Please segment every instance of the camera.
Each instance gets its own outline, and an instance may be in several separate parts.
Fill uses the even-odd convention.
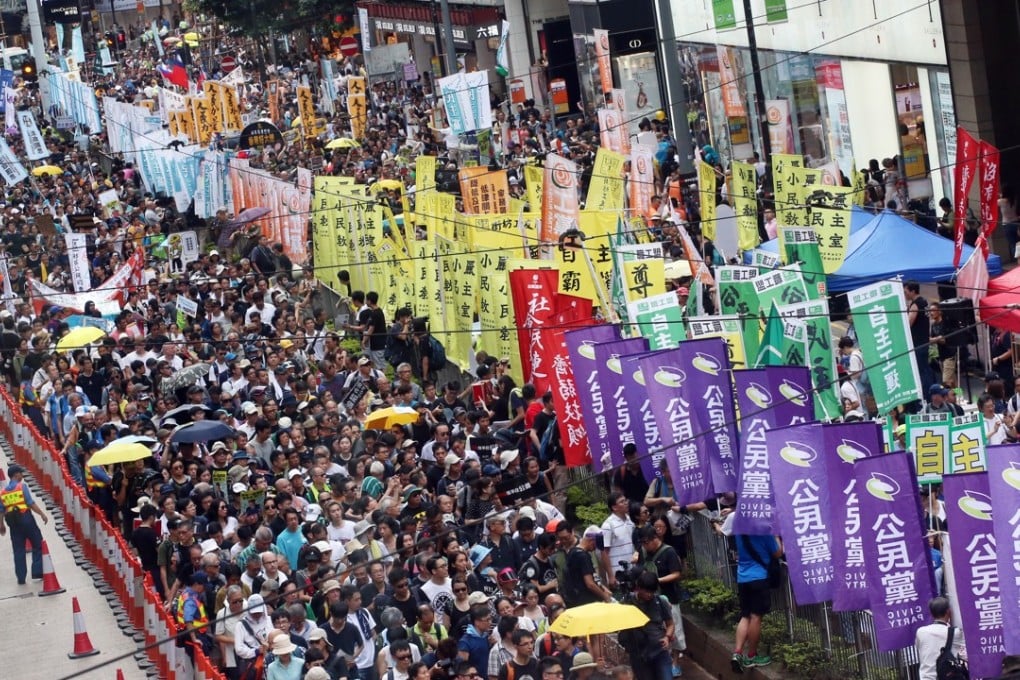
[[[645,570],[641,567],[630,563],[626,561],[620,561],[619,564],[621,568],[615,572],[615,576],[620,593],[625,597],[633,594],[636,584],[636,578]]]

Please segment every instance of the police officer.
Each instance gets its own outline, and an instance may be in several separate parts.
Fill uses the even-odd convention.
[[[23,480],[24,470],[20,465],[11,464],[7,472],[9,480],[0,490],[0,504],[3,508],[3,513],[0,517],[0,535],[6,534],[8,525],[11,531],[16,576],[19,585],[25,584],[27,576],[25,542],[29,540],[32,546],[32,578],[38,580],[43,578],[42,553],[42,538],[40,530],[31,514],[33,512],[40,516],[44,524],[48,523],[48,518],[33,498],[30,490]]]

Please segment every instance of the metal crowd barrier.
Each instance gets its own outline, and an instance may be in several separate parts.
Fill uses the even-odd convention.
[[[10,444],[14,460],[28,470],[36,481],[52,499],[55,506],[50,512],[60,511],[65,528],[73,537],[87,562],[101,574],[106,585],[96,583],[100,591],[114,595],[124,610],[124,615],[117,614],[121,623],[131,627],[146,643],[146,655],[161,677],[170,680],[224,680],[224,677],[199,647],[193,647],[190,657],[184,648],[179,648],[171,637],[176,634],[176,624],[172,616],[166,612],[149,575],[145,573],[118,529],[109,523],[101,510],[93,505],[84,490],[71,477],[66,462],[51,442],[39,432],[6,391],[0,386],[0,433]]]
[[[896,652],[879,652],[876,647],[876,636],[870,610],[834,613],[829,602],[816,605],[798,605],[794,599],[789,578],[785,577],[783,587],[773,590],[772,617],[779,616],[785,621],[786,641],[814,643],[824,650],[828,657],[833,677],[859,678],[884,678],[900,680],[910,680],[915,677],[917,660],[915,651],[912,647]],[[736,592],[736,565],[728,538],[716,531],[710,513],[703,511],[692,516],[692,523],[687,533],[688,547],[688,562],[698,577],[716,579]]]

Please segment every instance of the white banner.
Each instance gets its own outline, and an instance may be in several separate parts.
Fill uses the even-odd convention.
[[[438,83],[442,94],[448,122],[453,133],[458,135],[471,131],[491,128],[492,124],[491,109],[489,103],[488,71],[469,73],[459,73],[440,79]]]
[[[358,13],[360,28],[360,34],[362,45],[362,53],[368,53],[371,49],[371,38],[372,32],[369,24],[369,20],[367,8],[363,7],[358,7]]]
[[[0,274],[3,280],[3,293],[2,297],[5,308],[13,315],[16,311],[15,301],[17,296],[13,293],[8,267],[8,257],[4,255],[0,257]]]
[[[17,112],[17,121],[20,128],[26,155],[29,160],[39,160],[47,158],[51,155],[45,144],[44,139],[37,125],[36,121],[32,112],[27,110]]]
[[[80,293],[86,293],[92,289],[87,250],[87,236],[83,233],[64,233],[69,265],[69,269],[75,292]]]
[[[16,114],[15,105],[16,97],[14,89],[10,87],[4,87],[5,116],[5,129],[8,130],[16,129]]]
[[[199,242],[195,231],[183,231],[169,234],[164,244],[171,274],[182,273],[186,272],[188,264],[199,259],[200,253]]]
[[[24,167],[15,155],[5,140],[0,137],[0,177],[2,177],[8,186],[12,186],[27,178],[28,174]]]

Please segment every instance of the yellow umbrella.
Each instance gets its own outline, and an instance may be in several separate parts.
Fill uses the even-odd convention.
[[[396,425],[402,425],[414,423],[418,420],[419,416],[418,412],[414,409],[406,407],[398,407],[394,406],[377,410],[369,414],[364,425],[365,429],[374,429],[381,430],[388,429]]]
[[[325,149],[342,149],[357,148],[361,147],[360,143],[353,139],[342,137],[333,140],[326,144]]]
[[[124,443],[116,440],[94,454],[87,462],[87,466],[103,466],[117,463],[137,461],[152,456],[152,451],[141,443]]]
[[[197,47],[199,43],[199,35],[194,32],[190,32],[183,35],[185,43],[190,47]]]
[[[106,336],[106,332],[99,328],[90,326],[83,326],[71,329],[64,337],[59,340],[56,347],[59,352],[65,352],[84,347]]]
[[[371,193],[376,193],[385,190],[401,190],[405,187],[400,180],[385,179],[375,182],[370,188]]]
[[[642,626],[649,621],[648,617],[633,605],[600,602],[567,609],[558,617],[549,630],[558,634],[574,637],[585,637],[599,634],[610,633]]]
[[[46,175],[60,176],[65,172],[57,166],[48,164],[36,167],[31,170],[31,174],[36,177],[40,177]]]

